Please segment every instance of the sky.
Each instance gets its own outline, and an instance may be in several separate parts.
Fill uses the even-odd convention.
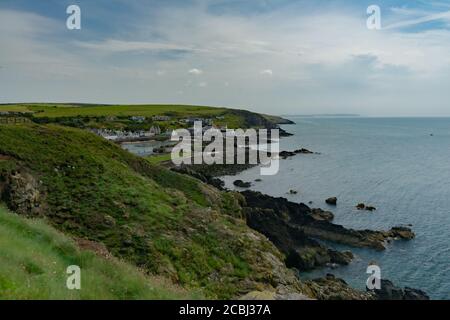
[[[370,116],[450,116],[450,1],[347,0],[57,0],[0,0],[0,103],[31,102],[66,102],[132,104],[161,103],[224,106],[274,114],[320,114],[353,113]],[[78,5],[81,10],[81,30],[69,30],[66,26],[68,5]],[[367,7],[377,4],[381,11],[381,30],[367,28]]]

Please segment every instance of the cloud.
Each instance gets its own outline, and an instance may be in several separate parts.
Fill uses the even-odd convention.
[[[271,76],[273,75],[273,71],[270,69],[265,69],[259,72],[261,73],[259,74],[267,76]]]
[[[112,53],[117,52],[148,51],[173,51],[192,52],[196,50],[191,47],[187,46],[179,45],[171,43],[147,42],[139,41],[128,41],[110,39],[100,42],[75,42],[76,45],[82,48],[93,50],[107,51]]]
[[[436,7],[401,9],[383,14],[383,21],[412,21],[418,23],[378,31],[366,30],[365,11],[351,5],[333,6],[333,4],[293,2],[288,6],[270,6],[260,11],[251,11],[252,5],[246,4],[248,10],[239,11],[238,0],[232,10],[227,2],[216,0],[184,3],[182,7],[163,2],[148,12],[137,7],[132,13],[135,19],[121,19],[121,27],[113,30],[97,30],[93,24],[76,34],[67,32],[64,22],[26,11],[0,10],[0,60],[3,67],[0,73],[1,102],[50,100],[113,103],[181,103],[243,107],[266,113],[312,113],[419,114],[423,112],[450,114],[446,102],[450,100],[450,93],[444,86],[450,82],[450,31],[444,27],[418,28],[421,24],[417,19],[429,16],[445,21],[446,17],[435,16]],[[102,27],[117,16],[109,10],[108,15],[95,17],[96,22]],[[229,81],[236,90],[223,90]],[[129,7],[144,3],[138,0],[133,0]],[[267,77],[275,76],[278,81],[267,81]],[[203,82],[209,90],[199,90]],[[122,1],[125,8],[131,1]],[[90,11],[84,10],[87,18]]]
[[[199,69],[195,68],[191,69],[188,72],[189,74],[194,75],[199,75],[203,74],[203,71]]]
[[[408,20],[390,24],[382,28],[387,29],[404,28],[414,26],[420,24],[441,20],[445,21],[450,22],[450,11],[445,12],[432,14],[427,15],[413,19]],[[399,12],[398,9],[397,12]],[[405,11],[400,11],[403,12]]]

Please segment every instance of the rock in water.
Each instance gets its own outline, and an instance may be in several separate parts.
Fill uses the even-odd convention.
[[[364,203],[360,203],[355,207],[359,210],[364,210],[366,207]]]
[[[377,209],[373,206],[368,206],[363,203],[359,203],[356,207],[358,210],[374,211]]]
[[[411,229],[406,227],[398,226],[399,227],[394,227],[387,233],[389,233],[389,237],[394,238],[398,238],[406,240],[410,240],[415,238],[415,234],[414,233]]]
[[[281,151],[279,154],[279,156],[283,159],[287,159],[289,157],[295,156],[296,154],[295,152],[287,151]]]
[[[297,154],[313,154],[313,152],[307,149],[303,148],[297,150],[295,150],[294,153]]]
[[[407,287],[403,289],[395,286],[392,282],[386,279],[381,279],[381,288],[379,289],[371,290],[367,289],[367,291],[372,292],[375,296],[377,300],[430,300],[429,296],[424,292],[420,290],[416,289],[409,288]]]
[[[337,198],[335,197],[331,197],[327,199],[326,198],[325,202],[330,205],[337,205]]]
[[[251,183],[249,182],[245,182],[241,180],[237,180],[233,182],[233,185],[237,187],[243,188],[247,188],[251,187]]]
[[[280,158],[285,159],[289,158],[287,157],[292,157],[298,154],[313,154],[315,153],[309,150],[304,148],[301,148],[294,151],[281,151],[279,154]]]
[[[310,242],[305,242],[305,240],[320,239],[357,247],[362,247],[373,248],[377,250],[385,250],[386,240],[393,239],[404,239],[406,240],[414,238],[414,234],[409,228],[403,227],[396,227],[388,231],[356,230],[346,228],[340,225],[337,225],[325,220],[318,220],[313,217],[312,211],[308,206],[291,202],[284,198],[276,198],[253,191],[245,191],[240,193],[245,197],[244,209],[247,220],[247,224],[252,228],[264,234],[278,247],[284,247],[281,251],[289,256],[293,248],[304,245],[307,247],[314,247],[315,253],[320,252],[324,252]]]
[[[410,287],[405,287],[404,292],[404,300],[430,300],[430,297],[423,291],[418,289],[408,288]]]

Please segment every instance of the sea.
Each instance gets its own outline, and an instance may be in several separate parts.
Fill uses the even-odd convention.
[[[450,299],[450,118],[383,118],[361,117],[310,117],[290,116],[296,124],[282,127],[295,135],[281,139],[281,150],[294,150],[302,147],[318,153],[313,155],[302,154],[280,161],[280,172],[273,176],[260,176],[260,168],[254,167],[235,176],[222,177],[229,189],[235,189],[232,182],[237,179],[252,182],[251,189],[278,197],[284,197],[294,202],[303,202],[314,208],[322,208],[335,213],[334,223],[350,228],[386,230],[399,225],[410,225],[417,237],[411,241],[395,241],[388,245],[385,251],[380,252],[370,249],[353,248],[327,243],[338,250],[350,249],[356,256],[352,264],[333,269],[329,267],[301,274],[302,278],[318,278],[330,273],[343,279],[353,287],[364,290],[368,276],[366,272],[369,263],[374,262],[381,268],[381,277],[392,281],[396,286],[417,288],[425,291],[432,299]],[[358,211],[355,207],[359,202],[376,207],[377,211]],[[328,206],[324,200],[334,196],[339,199],[336,207]],[[298,194],[289,194],[289,190],[297,190]],[[254,179],[263,179],[259,183]]]

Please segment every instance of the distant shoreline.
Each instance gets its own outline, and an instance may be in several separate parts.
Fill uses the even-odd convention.
[[[357,114],[308,114],[304,115],[282,115],[282,117],[361,117],[361,115]]]

